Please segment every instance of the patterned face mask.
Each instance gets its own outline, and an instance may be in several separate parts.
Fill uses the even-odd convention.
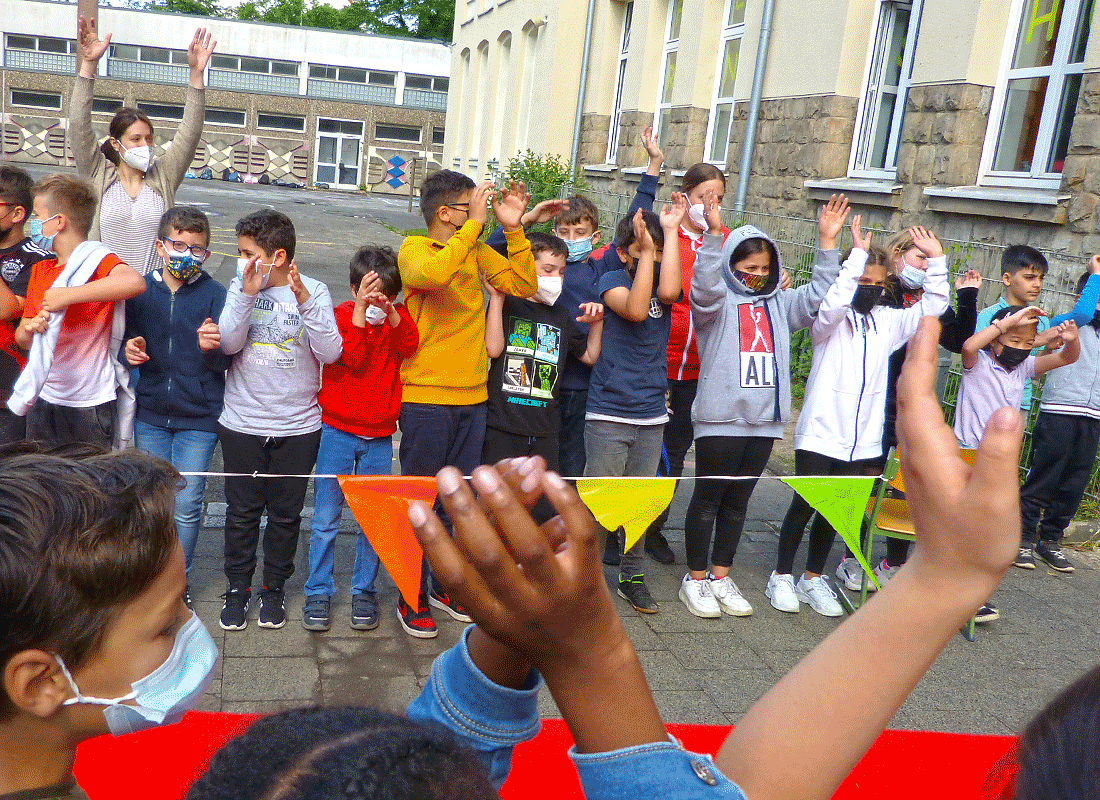
[[[734,277],[742,283],[752,292],[758,292],[764,288],[767,284],[769,277],[767,273],[759,275],[749,273],[734,269],[733,271]]]

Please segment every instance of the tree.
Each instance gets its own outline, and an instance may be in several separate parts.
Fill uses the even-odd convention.
[[[354,30],[378,34],[450,41],[453,33],[454,3],[449,0],[355,0],[345,7],[336,8],[326,3],[314,2],[306,6],[303,0],[248,0],[236,8],[236,18],[244,20],[254,20],[287,24],[302,24],[314,27],[341,30]],[[155,0],[170,3],[209,3],[213,0]]]
[[[216,17],[223,16],[224,12],[213,0],[153,0],[146,5],[148,9],[204,16],[212,16]]]

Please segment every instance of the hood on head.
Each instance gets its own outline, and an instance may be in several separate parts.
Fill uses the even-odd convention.
[[[764,299],[773,295],[778,291],[780,274],[782,267],[782,257],[778,247],[772,238],[759,229],[752,225],[744,225],[730,232],[723,245],[722,252],[723,276],[728,286],[738,294]],[[775,250],[776,260],[765,287],[759,292],[753,292],[734,276],[731,258],[736,248],[744,241],[753,238],[759,238],[771,243]]]

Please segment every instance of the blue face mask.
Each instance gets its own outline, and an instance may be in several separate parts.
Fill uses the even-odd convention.
[[[922,288],[926,275],[925,271],[919,269],[907,263],[906,262],[898,279],[904,288],[911,290]]]
[[[82,694],[60,656],[55,656],[64,675],[75,697],[65,700],[63,705],[88,704],[104,706],[104,713],[110,733],[115,736],[178,722],[187,710],[194,706],[211,682],[219,655],[215,643],[197,616],[193,612],[191,617],[176,634],[171,652],[164,663],[147,676],[131,684],[132,691],[125,696],[109,699],[90,697]],[[126,705],[126,701],[133,701],[134,705]]]
[[[42,231],[44,224],[60,215],[56,214],[44,220],[36,218],[30,220],[30,229],[29,236],[34,244],[44,249],[49,250],[53,250],[53,242],[56,234],[45,236]]]
[[[567,262],[573,262],[580,261],[588,257],[593,248],[591,237],[574,240],[564,240],[568,250]]]

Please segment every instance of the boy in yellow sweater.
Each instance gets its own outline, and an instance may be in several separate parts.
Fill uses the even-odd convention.
[[[468,476],[480,463],[486,422],[488,360],[485,345],[485,317],[481,275],[496,290],[518,297],[529,297],[538,290],[534,261],[520,221],[528,201],[522,183],[497,193],[489,181],[476,185],[466,175],[443,169],[426,179],[421,187],[420,206],[427,225],[427,236],[408,236],[399,251],[398,265],[405,292],[405,304],[420,333],[420,349],[400,366],[402,387],[400,461],[404,475],[432,476],[445,466],[455,466]],[[399,600],[398,614],[405,631],[416,638],[432,638],[438,634],[428,605],[441,609],[457,620],[469,622],[470,618],[433,579],[429,592],[422,592],[416,609]],[[507,259],[477,239],[485,227],[490,202],[507,238]]]

